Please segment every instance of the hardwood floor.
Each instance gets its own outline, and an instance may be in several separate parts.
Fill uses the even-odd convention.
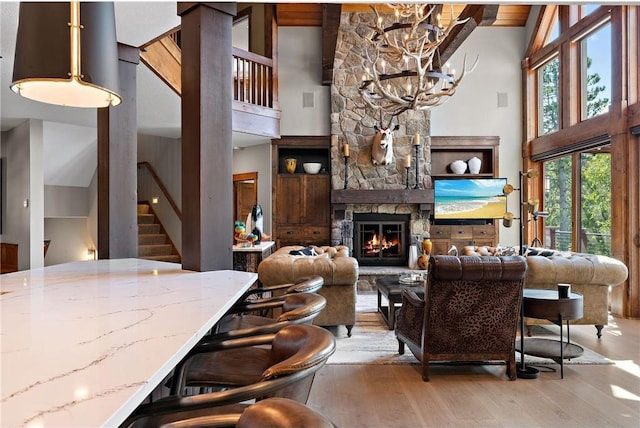
[[[308,405],[331,418],[336,425],[343,428],[370,427],[560,427],[640,427],[640,320],[627,320],[612,317],[598,340],[593,326],[571,326],[571,339],[615,361],[613,365],[564,365],[564,379],[560,379],[559,372],[541,372],[537,379],[510,381],[506,378],[504,366],[432,366],[430,382],[422,382],[417,365],[327,365],[316,375]]]

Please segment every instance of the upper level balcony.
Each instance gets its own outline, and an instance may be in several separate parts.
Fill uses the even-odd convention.
[[[277,84],[277,70],[272,59],[234,47],[232,51],[233,82],[229,82],[233,92],[233,131],[263,136],[270,138],[280,138],[280,120],[281,112],[279,108]],[[176,29],[170,33],[160,37],[141,48],[141,60],[163,81],[175,92],[181,96],[181,63],[180,30]]]

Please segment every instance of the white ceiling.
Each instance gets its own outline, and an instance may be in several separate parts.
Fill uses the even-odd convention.
[[[2,58],[0,64],[0,123],[2,131],[9,130],[30,118],[43,120],[45,168],[44,177],[46,185],[87,186],[96,168],[97,161],[96,136],[97,110],[56,106],[37,102],[18,96],[9,89],[12,77],[15,42],[18,19],[19,2],[0,1],[0,54]],[[180,98],[153,74],[143,63],[137,67],[137,117],[139,133],[178,139],[181,133]],[[132,46],[139,46],[180,25],[176,2],[144,2],[116,1],[115,6],[117,41]],[[265,143],[265,138],[246,134],[234,133],[233,145],[239,147]]]

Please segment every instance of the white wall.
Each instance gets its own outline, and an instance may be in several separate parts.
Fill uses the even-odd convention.
[[[281,135],[330,135],[330,86],[322,86],[322,29],[318,27],[278,27],[278,53],[279,100],[282,112],[281,123]],[[304,93],[313,94],[313,107],[303,107],[303,97]]]
[[[56,217],[61,218],[81,217],[85,218],[88,216],[90,203],[89,198],[89,187],[63,186],[56,186],[46,185],[44,188],[44,218],[52,218]]]
[[[505,177],[518,188],[519,179],[518,174],[522,166],[521,147],[523,138],[522,115],[522,74],[520,65],[524,54],[525,36],[525,28],[480,27],[475,29],[468,39],[463,43],[450,60],[451,67],[455,69],[457,75],[462,68],[464,55],[466,54],[468,66],[479,56],[477,67],[473,72],[465,76],[453,97],[440,106],[431,110],[431,136],[500,136],[499,163],[499,177]],[[515,245],[519,243],[518,223],[514,221],[514,227],[500,229],[500,245]],[[508,209],[517,215],[519,204],[517,193],[513,193],[508,200]],[[507,94],[507,107],[498,107],[498,94]]]
[[[43,266],[43,251],[31,251],[31,247],[43,249],[44,239],[44,196],[42,152],[43,142],[43,133],[42,120],[28,120],[11,130],[2,134],[3,144],[3,155],[6,159],[6,221],[3,227],[2,242],[19,244],[19,271]]]
[[[87,250],[95,247],[88,231],[86,218],[45,218],[44,225],[45,237],[51,241],[47,254],[44,260],[46,266],[74,261],[86,260],[87,256]]]

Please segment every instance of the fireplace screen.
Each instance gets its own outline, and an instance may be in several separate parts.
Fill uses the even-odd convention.
[[[407,263],[406,252],[406,235],[405,231],[407,226],[407,221],[370,221],[372,220],[360,221],[356,221],[354,245],[355,249],[354,253],[360,264],[365,265],[403,265]]]

